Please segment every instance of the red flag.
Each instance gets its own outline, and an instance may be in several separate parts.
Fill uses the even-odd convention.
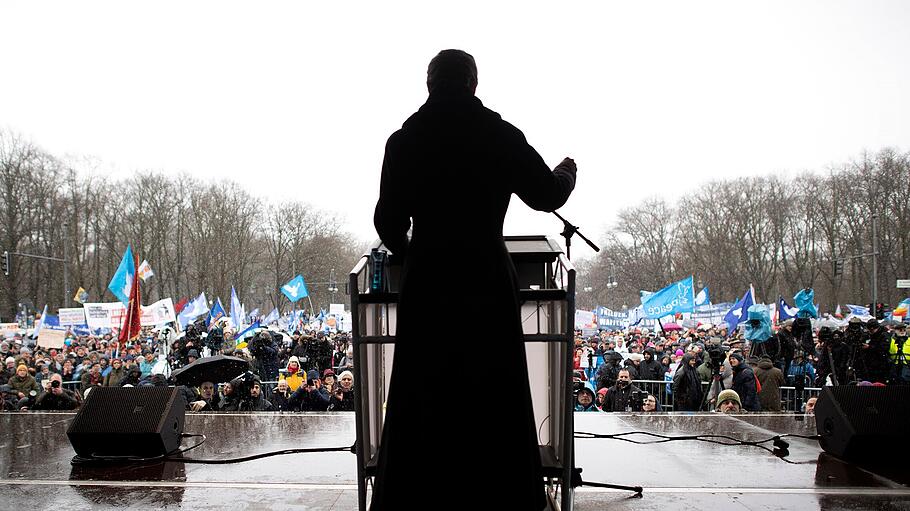
[[[180,314],[181,311],[186,307],[190,300],[186,297],[182,297],[175,305],[175,310],[176,314]]]
[[[135,269],[133,281],[130,290],[128,307],[124,318],[124,322],[117,339],[122,342],[133,340],[139,337],[141,330],[141,300],[138,273],[138,260],[134,254],[134,265]]]

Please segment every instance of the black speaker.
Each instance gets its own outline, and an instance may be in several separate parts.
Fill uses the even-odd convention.
[[[67,435],[76,453],[82,457],[126,457],[149,458],[168,454],[179,448],[185,421],[185,399],[176,387],[93,387],[67,431]]]
[[[881,462],[892,456],[897,457],[892,450],[900,448],[910,421],[910,386],[877,387],[873,386],[828,386],[823,388],[815,407],[816,425],[822,449],[830,454],[847,461],[866,462],[870,461]]]

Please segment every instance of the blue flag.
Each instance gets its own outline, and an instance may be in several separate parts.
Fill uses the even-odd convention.
[[[308,291],[306,285],[302,276],[299,275],[281,287],[281,292],[293,303],[303,298],[308,296]]]
[[[116,271],[109,284],[108,288],[123,304],[128,306],[130,293],[135,276],[135,263],[132,251],[129,244]]]
[[[258,319],[260,315],[260,310],[259,308],[255,308],[254,310],[250,312],[247,316],[247,318],[251,321],[255,319]]]
[[[658,319],[665,316],[685,312],[694,312],[694,300],[693,277],[691,276],[687,278],[674,283],[648,296],[642,300],[642,304],[646,317],[650,319]]]
[[[206,322],[207,325],[210,329],[212,324],[223,317],[227,315],[220,301],[220,297],[217,298],[215,303],[212,307],[209,313],[209,316]]]
[[[754,296],[754,290],[750,284],[750,287],[739,301],[737,301],[724,317],[724,322],[726,322],[728,326],[728,333],[733,332],[740,323],[745,322],[748,318],[748,309],[755,303]]]
[[[41,329],[43,328],[47,314],[47,306],[46,303],[42,312],[40,320],[36,322],[35,327],[33,331],[32,337],[37,339]]]
[[[706,285],[695,297],[695,305],[698,306],[706,305],[710,305],[709,289]]]
[[[794,297],[795,306],[799,309],[798,316],[806,318],[804,317],[818,318],[818,310],[814,303],[814,291],[810,288],[806,288],[799,291]]]
[[[779,296],[778,307],[778,322],[782,322],[791,319],[793,319],[797,316],[798,308],[789,306],[784,300],[783,296]]]
[[[259,321],[257,321],[245,329],[236,336],[234,340],[235,342],[235,347],[239,349],[246,347],[245,337],[253,333],[258,329],[262,327]]]

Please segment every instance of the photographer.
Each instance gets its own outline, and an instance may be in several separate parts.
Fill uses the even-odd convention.
[[[53,374],[50,378],[49,386],[47,390],[39,395],[31,409],[34,410],[74,410],[80,405],[75,394],[71,391],[62,388],[62,380],[59,374]]]
[[[886,330],[881,326],[875,318],[868,320],[867,327],[869,335],[868,341],[861,349],[860,357],[863,359],[863,364],[867,372],[865,379],[872,382],[886,382],[889,376],[889,354],[890,338]]]
[[[818,361],[816,386],[824,386],[830,374],[833,385],[841,385],[849,383],[847,372],[850,349],[843,341],[844,337],[841,331],[833,331],[827,327],[822,327],[818,333]]]
[[[249,349],[251,354],[254,358],[253,365],[256,369],[256,371],[263,380],[270,381],[277,380],[279,367],[278,360],[278,352],[271,334],[266,329],[257,334],[249,344]]]
[[[609,388],[615,385],[621,366],[623,358],[622,355],[614,351],[609,351],[605,353],[605,363],[601,365],[596,374],[596,387],[598,390],[602,388]]]
[[[307,372],[307,380],[305,385],[301,385],[291,396],[288,401],[288,407],[302,411],[326,411],[331,405],[331,397],[319,378],[318,373],[314,370]]]
[[[891,376],[889,383],[893,385],[910,385],[910,341],[908,343],[907,326],[902,323],[895,326],[889,349],[891,365]]]
[[[646,395],[641,389],[631,383],[631,377],[630,373],[627,369],[623,369],[618,372],[616,382],[613,386],[609,388],[603,402],[602,411],[607,412],[637,411],[641,411],[643,400]]]
[[[339,383],[334,387],[328,408],[328,410],[335,411],[354,411],[354,401],[353,374],[349,371],[343,371],[339,376]]]

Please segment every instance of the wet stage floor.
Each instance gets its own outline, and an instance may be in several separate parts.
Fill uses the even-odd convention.
[[[290,454],[234,464],[214,465],[171,462],[111,468],[71,466],[74,453],[65,432],[75,413],[0,413],[0,509],[67,509],[327,509],[350,510],[357,509],[356,458],[351,452]],[[816,441],[788,438],[791,465],[760,449],[746,446],[725,446],[687,440],[641,446],[613,439],[576,439],[576,463],[585,481],[644,486],[643,498],[630,498],[630,493],[587,487],[576,489],[574,509],[582,511],[605,509],[637,510],[696,509],[910,509],[910,468],[899,471],[869,470],[843,463],[821,452]],[[255,413],[251,414],[186,414],[185,434],[204,433],[208,441],[184,456],[199,459],[225,459],[285,449],[351,446],[354,442],[354,413],[309,413],[295,414]],[[746,440],[757,440],[784,433],[815,434],[814,418],[798,421],[791,415],[659,414],[655,415],[575,413],[575,431],[606,434],[643,431],[666,435],[725,434]],[[413,509],[444,509],[444,497],[419,496]],[[906,456],[906,448],[883,445],[883,456]],[[198,440],[192,437],[183,441],[186,448]],[[483,509],[483,498],[479,496],[477,509]],[[479,491],[474,483],[466,491]]]

